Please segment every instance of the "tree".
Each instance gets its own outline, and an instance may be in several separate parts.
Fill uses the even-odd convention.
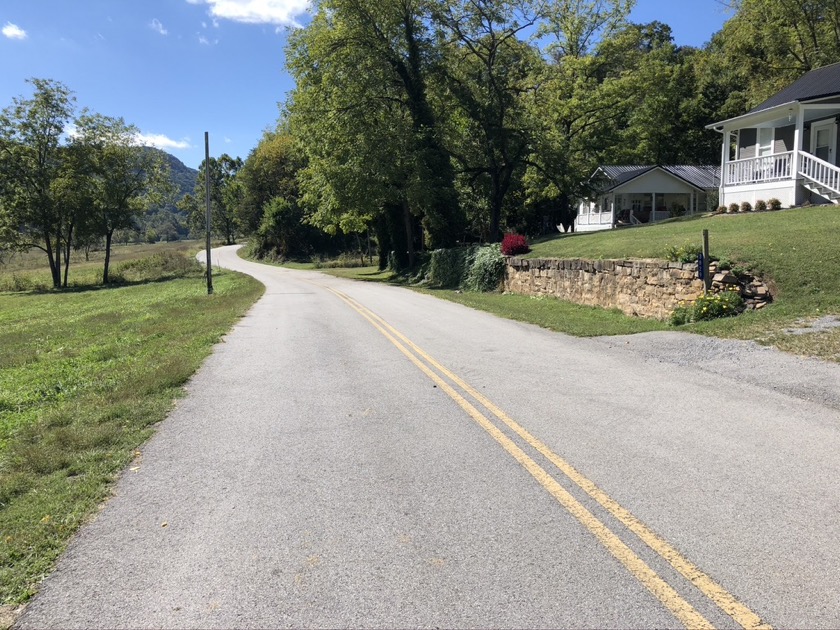
[[[278,197],[291,202],[296,201],[299,196],[297,174],[305,164],[304,155],[295,137],[288,132],[279,130],[264,133],[257,146],[252,150],[237,174],[236,180],[242,185],[242,200],[236,211],[239,224],[246,234],[255,233],[259,227],[267,204]]]
[[[532,152],[529,157],[525,183],[528,205],[547,210],[550,223],[570,227],[575,219],[574,202],[588,193],[588,178],[599,163],[610,162],[620,140],[617,132],[636,103],[642,88],[626,59],[627,47],[616,40],[616,36],[626,25],[626,17],[632,3],[626,0],[597,0],[590,2],[564,0],[553,6],[540,28],[543,57],[549,61],[537,67],[535,81],[539,88],[528,93],[525,106],[534,127]]]
[[[62,252],[72,233],[71,225],[77,208],[63,202],[61,196],[69,188],[58,181],[68,175],[64,169],[62,136],[73,116],[75,99],[71,91],[61,83],[44,79],[28,79],[35,90],[31,98],[16,97],[0,114],[0,236],[5,247],[17,249],[39,248],[47,254],[54,288],[62,285]]]
[[[242,201],[242,187],[236,180],[236,176],[243,164],[240,157],[234,158],[227,154],[223,154],[218,158],[209,158],[211,222],[211,231],[221,236],[227,245],[234,244],[240,228],[237,209]],[[177,204],[180,209],[188,214],[190,226],[195,232],[203,232],[206,228],[206,187],[205,170],[208,166],[204,159],[199,168],[199,173],[193,195],[188,194]]]
[[[394,233],[392,241],[402,240],[406,246],[394,250],[412,266],[417,242],[417,224],[421,222],[430,247],[453,245],[463,232],[464,219],[454,187],[454,171],[448,155],[442,146],[438,121],[430,99],[429,73],[438,52],[428,30],[428,9],[422,0],[325,0],[317,4],[317,11],[310,25],[291,36],[287,53],[288,65],[298,84],[289,107],[291,127],[306,153],[307,165],[302,174],[304,198],[315,222],[324,225],[332,218],[357,232],[399,207],[404,238]],[[349,202],[342,211],[339,200]],[[311,202],[320,197],[317,209]]]
[[[716,70],[721,79],[730,79],[731,93],[724,106],[728,113],[735,109],[737,114],[757,105],[798,78],[807,71],[840,61],[840,4],[835,0],[732,0],[730,6],[736,13],[713,38],[710,47],[710,52],[717,57]]]
[[[533,26],[538,18],[536,10],[528,0],[478,0],[468,3],[442,1],[437,4],[435,15],[442,37],[448,40],[442,71],[454,111],[448,118],[450,123],[449,151],[456,160],[467,185],[489,201],[485,207],[490,211],[486,223],[488,233],[481,236],[493,241],[501,240],[500,226],[506,198],[524,169],[531,145],[531,129],[523,112],[521,95],[535,89],[533,68],[541,62],[536,49],[519,39],[522,32]]]
[[[137,138],[139,131],[135,126],[127,124],[123,119],[85,113],[78,119],[73,142],[84,155],[88,165],[87,170],[93,197],[92,211],[85,227],[89,234],[101,236],[105,241],[105,258],[103,272],[103,284],[108,284],[112,241],[115,231],[136,228],[136,219],[151,206],[163,203],[172,193],[168,164],[159,153],[138,145]]]

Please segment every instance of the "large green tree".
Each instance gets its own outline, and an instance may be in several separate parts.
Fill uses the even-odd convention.
[[[719,79],[727,83],[728,93],[722,108],[726,114],[740,114],[745,109],[759,104],[809,70],[840,61],[840,4],[835,0],[732,0],[730,5],[735,14],[711,41],[710,52],[717,57],[714,70]]]
[[[278,197],[290,202],[296,201],[299,196],[297,174],[305,164],[304,155],[295,138],[287,130],[265,132],[257,145],[250,153],[236,176],[242,187],[242,199],[236,211],[239,223],[244,233],[251,234],[258,230],[267,204]]]
[[[308,163],[304,173],[304,200],[320,197],[314,220],[323,224],[328,215],[344,215],[336,221],[356,231],[380,217],[391,216],[395,207],[402,213],[405,248],[395,247],[396,252],[407,256],[411,265],[417,241],[417,221],[422,222],[428,244],[434,247],[453,245],[463,233],[464,219],[454,187],[454,168],[444,148],[429,85],[430,75],[440,53],[428,29],[428,6],[421,0],[326,0],[319,2],[311,24],[293,35],[287,52],[288,64],[298,84],[289,107],[292,129],[306,152]]]
[[[65,132],[73,117],[75,98],[71,91],[60,82],[43,79],[29,79],[34,91],[30,98],[18,97],[0,113],[0,235],[6,248],[28,249],[35,246],[47,254],[54,287],[60,287],[62,283],[62,252],[72,233],[76,207],[63,202],[62,195],[73,187],[66,186],[67,171],[62,160],[66,149],[63,140]]]
[[[546,19],[540,24],[540,44],[546,63],[537,68],[536,82],[539,88],[528,94],[524,103],[534,128],[532,148],[525,180],[528,204],[540,209],[552,224],[572,225],[575,201],[588,193],[588,177],[599,163],[615,163],[614,153],[619,139],[618,133],[629,112],[637,103],[642,86],[635,79],[626,58],[627,47],[616,39],[627,26],[626,18],[633,3],[626,0],[599,0],[591,2],[564,0],[549,9]]]
[[[505,203],[512,189],[516,189],[529,156],[533,130],[523,108],[522,95],[536,89],[535,70],[542,62],[536,48],[521,40],[522,33],[534,26],[539,16],[538,8],[528,0],[480,0],[468,3],[444,1],[436,3],[435,17],[440,37],[447,42],[442,71],[449,132],[448,148],[457,163],[462,182],[475,193],[474,199],[484,199],[486,203],[473,204],[473,226],[479,228],[483,240],[500,241]],[[486,207],[487,217],[480,212]]]
[[[91,211],[84,225],[87,233],[103,238],[105,243],[105,258],[103,272],[103,282],[108,284],[112,241],[116,230],[135,228],[138,217],[150,207],[165,202],[173,193],[168,164],[160,153],[138,145],[137,138],[140,130],[121,119],[95,114],[85,113],[77,120],[73,143],[83,155],[87,163],[86,173],[93,199]]]

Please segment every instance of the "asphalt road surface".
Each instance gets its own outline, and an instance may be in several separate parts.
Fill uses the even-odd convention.
[[[189,392],[117,484],[113,498],[79,535],[18,622],[19,628],[436,627],[838,627],[840,618],[840,367],[757,347],[674,333],[582,340],[505,320],[404,289],[248,263],[225,247],[215,253],[214,263],[252,274],[267,286],[266,294],[226,337],[187,387]]]

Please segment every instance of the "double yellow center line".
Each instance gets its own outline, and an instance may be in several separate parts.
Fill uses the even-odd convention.
[[[330,287],[332,292],[363,317],[450,397],[537,480],[545,490],[601,542],[604,547],[665,606],[687,628],[713,628],[712,624],[701,614],[614,533],[566,490],[541,466],[450,384],[455,385],[499,420],[627,528],[735,621],[745,629],[770,629],[759,616],[738,600],[606,493],[479,392],[438,362],[383,319],[344,293]]]

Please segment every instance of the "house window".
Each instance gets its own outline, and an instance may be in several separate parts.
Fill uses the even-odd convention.
[[[640,212],[642,209],[642,203],[641,199],[633,199],[631,203],[632,203],[632,211],[635,213]]]
[[[774,129],[772,128],[760,128],[758,131],[758,157],[773,155]]]

